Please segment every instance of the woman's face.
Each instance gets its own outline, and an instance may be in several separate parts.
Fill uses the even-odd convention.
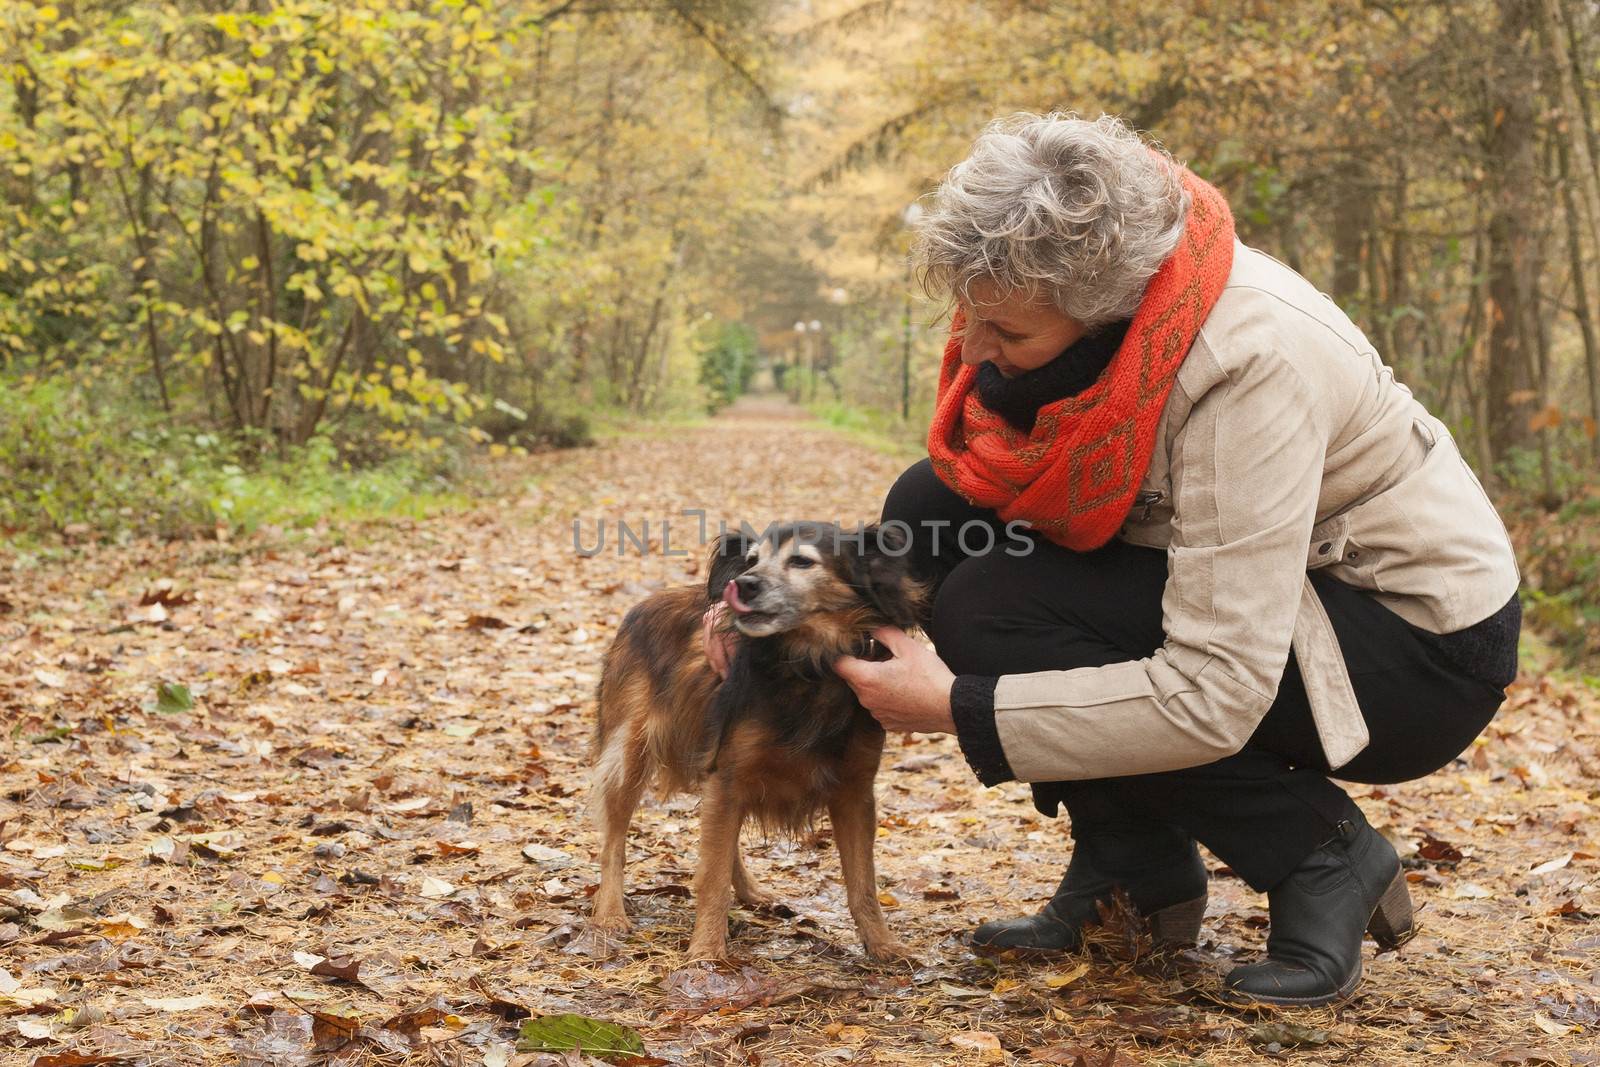
[[[967,323],[960,354],[963,364],[975,365],[992,361],[1003,376],[1010,377],[1038,368],[1051,361],[1087,333],[1083,324],[1067,316],[1047,302],[1028,302],[1015,294],[1000,300],[993,286],[979,284],[972,287],[973,304],[958,303]]]

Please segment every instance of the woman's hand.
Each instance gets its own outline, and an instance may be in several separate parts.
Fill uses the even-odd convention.
[[[931,649],[913,639],[899,628],[886,626],[875,630],[872,636],[887,648],[894,658],[881,662],[849,656],[840,657],[834,664],[835,671],[855,692],[858,699],[886,730],[928,733],[955,733],[949,694],[956,677]]]
[[[709,663],[720,679],[726,679],[738,636],[732,631],[722,627],[721,622],[728,609],[726,604],[720,602],[709,606],[702,616],[702,635],[704,650]]]

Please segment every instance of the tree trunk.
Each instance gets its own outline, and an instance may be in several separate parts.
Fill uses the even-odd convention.
[[[1370,201],[1365,179],[1365,167],[1357,160],[1348,160],[1338,166],[1333,177],[1334,200],[1332,225],[1333,235],[1333,269],[1332,296],[1341,307],[1349,312],[1359,295],[1361,286],[1362,256],[1370,221]]]
[[[1592,459],[1600,465],[1600,411],[1600,346],[1589,296],[1587,277],[1588,266],[1584,254],[1582,226],[1572,186],[1571,157],[1566,136],[1557,136],[1567,243],[1574,295],[1575,311],[1582,338],[1589,393],[1589,421],[1587,425]]]
[[[1534,119],[1532,34],[1537,0],[1499,0],[1501,50],[1489,75],[1486,156],[1487,194],[1490,198],[1489,239],[1489,332],[1485,411],[1492,462],[1502,459],[1511,448],[1527,443],[1529,436],[1527,402],[1535,396],[1528,371],[1534,354],[1528,350],[1524,317],[1530,313],[1526,288],[1533,259],[1528,222],[1539,210],[1533,201],[1537,175],[1532,134]]]
[[[1548,59],[1549,70],[1557,90],[1554,96],[1560,103],[1559,133],[1567,133],[1575,124],[1582,127],[1584,136],[1568,136],[1567,141],[1572,154],[1578,197],[1588,217],[1590,235],[1600,248],[1600,175],[1596,175],[1592,147],[1593,130],[1581,79],[1581,72],[1570,53],[1563,32],[1562,17],[1557,8],[1557,0],[1541,0],[1541,18],[1538,27]]]

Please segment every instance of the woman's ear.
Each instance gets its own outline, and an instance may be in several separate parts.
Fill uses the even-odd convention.
[[[929,606],[926,588],[912,576],[910,566],[910,541],[902,523],[865,526],[860,539],[861,553],[856,562],[856,583],[864,598],[887,622],[906,630],[922,625]]]
[[[753,543],[739,531],[721,533],[712,543],[708,558],[707,596],[710,603],[720,602],[725,585],[748,568],[747,554]]]

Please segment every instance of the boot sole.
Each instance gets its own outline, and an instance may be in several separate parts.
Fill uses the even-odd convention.
[[[1223,1001],[1236,1006],[1265,1005],[1274,1006],[1313,1007],[1330,1005],[1350,999],[1359,985],[1364,971],[1359,962],[1355,972],[1340,989],[1332,993],[1305,997],[1281,997],[1243,992],[1224,987],[1222,997]]]
[[[1208,897],[1203,895],[1153,912],[1147,918],[1151,932],[1153,946],[1165,948],[1192,948],[1197,944]],[[1079,951],[1082,947],[1082,938],[1074,945],[1059,948],[1032,946],[1026,944],[998,945],[988,941],[978,941],[975,936],[969,939],[969,946],[980,955],[997,955],[1003,953],[1014,953],[1039,956],[1065,955]]]

